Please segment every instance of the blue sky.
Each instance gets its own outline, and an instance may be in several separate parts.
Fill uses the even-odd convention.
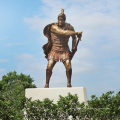
[[[13,0],[5,0],[7,1],[0,0],[0,79],[2,79],[2,76],[7,73],[14,70],[18,73],[30,74],[35,81],[36,86],[40,88],[44,87],[46,75],[45,70],[46,72],[47,61],[44,57],[42,46],[47,42],[47,38],[43,35],[43,30],[46,25],[55,21],[56,23],[58,14],[61,12],[61,8],[64,8],[65,13],[67,18],[66,22],[70,23],[74,27],[76,31],[83,31],[82,41],[79,43],[78,50],[72,61],[73,74],[72,77],[72,87],[86,87],[88,96],[88,100],[91,95],[95,94],[98,96],[110,90],[115,91],[116,94],[120,89],[120,41],[120,36],[119,38],[120,30],[120,1],[118,0],[81,0],[56,0],[19,0],[21,1]],[[50,83],[50,87],[66,87],[66,83],[67,81],[63,64],[59,61],[54,68]],[[71,47],[71,38],[69,44]]]

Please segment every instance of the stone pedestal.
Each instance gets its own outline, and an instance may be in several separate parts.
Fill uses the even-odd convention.
[[[77,94],[78,98],[78,99],[80,103],[85,102],[86,105],[87,103],[87,97],[86,88],[84,87],[72,87],[70,88],[29,88],[25,90],[25,96],[28,98],[32,97],[32,100],[36,100],[38,99],[42,101],[43,99],[48,98],[51,100],[53,100],[54,104],[55,102],[56,104],[59,99],[59,95],[63,96],[63,97],[67,96],[69,92],[73,95],[76,94]]]

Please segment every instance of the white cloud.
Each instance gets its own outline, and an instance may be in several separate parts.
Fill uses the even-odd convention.
[[[1,68],[0,69],[0,80],[1,80],[3,75],[5,74],[6,70],[7,69]]]
[[[6,46],[9,47],[19,45],[24,45],[26,43],[7,43]]]
[[[33,55],[25,53],[22,54],[17,56],[16,58],[19,60],[25,61],[30,60],[31,60],[35,57]]]
[[[33,78],[35,81],[36,86],[38,87],[42,87],[44,86],[43,84],[45,81],[45,70],[46,72],[45,68],[46,69],[45,59],[43,56],[43,59],[41,59],[38,57],[36,57],[33,55],[25,53],[22,54],[17,56],[16,57],[17,63],[16,67],[17,69],[15,70],[19,72],[17,73],[21,73],[21,72],[25,74],[30,74],[31,78]]]
[[[0,69],[0,73],[3,72],[5,72],[5,69]]]
[[[109,34],[107,33],[112,32],[112,35],[113,34],[117,32],[118,34],[119,32],[115,30],[112,31],[112,28],[120,26],[120,20],[119,22],[120,16],[118,15],[116,15],[112,13],[112,11],[120,11],[115,8],[118,7],[119,1],[113,2],[112,3],[107,1],[98,1],[98,0],[94,2],[95,1],[88,2],[90,1],[81,2],[83,1],[78,1],[74,2],[70,1],[66,1],[64,2],[60,0],[57,1],[57,3],[52,0],[49,1],[45,0],[43,1],[44,5],[41,9],[42,9],[42,14],[46,15],[44,16],[46,17],[42,17],[39,15],[34,15],[33,17],[29,18],[24,18],[25,23],[29,24],[31,29],[35,29],[40,31],[40,32],[43,37],[43,29],[47,24],[58,21],[57,20],[57,17],[60,12],[60,9],[63,8],[62,5],[65,7],[65,13],[67,17],[67,22],[71,23],[74,27],[76,31],[80,31],[83,30],[83,40],[88,44],[93,45],[97,44],[98,39],[102,36],[104,35],[104,36],[108,35],[107,37],[109,38]],[[68,3],[68,6],[70,3],[70,7],[66,7]],[[60,7],[56,6],[59,2],[59,6]],[[109,12],[105,12],[105,10],[107,11],[107,10],[111,12]],[[82,3],[82,7],[80,7],[81,5]],[[109,5],[112,4],[112,6]]]
[[[75,63],[74,64],[74,71],[72,72],[76,73],[80,73],[78,74],[83,73],[92,72],[96,70],[97,68],[93,63],[87,62],[77,62]]]
[[[1,38],[0,36],[0,41],[2,41],[8,39],[8,36],[2,36]]]
[[[43,24],[43,20],[38,17],[40,16],[36,15],[31,18],[24,18],[24,22],[31,25],[31,27],[29,28],[34,29],[38,29],[39,30],[41,25]]]
[[[114,1],[109,1],[105,0],[98,1],[100,0],[95,1],[91,0],[92,1],[84,0],[86,1],[77,0],[73,1],[69,0],[63,1],[59,0],[55,2],[53,1],[55,0],[44,0],[42,1],[44,5],[40,10],[42,10],[42,15],[46,16],[44,17],[39,16],[41,15],[34,15],[33,17],[29,18],[24,18],[24,21],[30,25],[32,29],[35,29],[40,30],[41,35],[43,36],[43,29],[45,26],[46,25],[52,22],[56,22],[58,14],[60,13],[60,9],[63,8],[65,9],[65,13],[67,16],[67,21],[71,23],[75,28],[76,31],[80,31],[83,30],[83,38],[82,38],[85,42],[86,43],[90,45],[94,45],[98,44],[101,40],[101,36],[107,36],[107,40],[108,39],[115,36],[112,35],[120,32],[115,30],[112,31],[112,28],[119,27],[120,27],[120,23],[119,18],[120,20],[120,16],[119,14],[115,14],[113,13],[118,13],[120,12],[118,8],[120,4],[120,3],[118,0]],[[110,40],[107,45],[108,48],[109,46],[109,42],[112,40]],[[104,39],[103,43],[104,45],[104,41],[105,41]],[[114,44],[117,45],[117,43]],[[59,3],[59,7],[58,5]]]
[[[0,59],[0,62],[8,62],[10,60],[6,59]]]
[[[79,47],[75,55],[76,60],[77,59],[83,59],[92,58],[93,57],[90,49],[89,49],[84,46],[80,46],[79,44],[80,48]]]

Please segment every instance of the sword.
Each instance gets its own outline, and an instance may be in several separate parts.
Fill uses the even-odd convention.
[[[80,34],[77,35],[78,39],[76,45],[75,44],[75,48],[76,50],[79,43],[80,40],[81,42],[81,39],[83,31],[81,31]],[[73,57],[76,52],[77,51],[72,51],[72,54],[71,61]]]

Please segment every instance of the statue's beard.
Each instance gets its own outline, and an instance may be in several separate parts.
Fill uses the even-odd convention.
[[[64,23],[60,24],[59,22],[58,25],[58,26],[63,27],[64,25]]]

